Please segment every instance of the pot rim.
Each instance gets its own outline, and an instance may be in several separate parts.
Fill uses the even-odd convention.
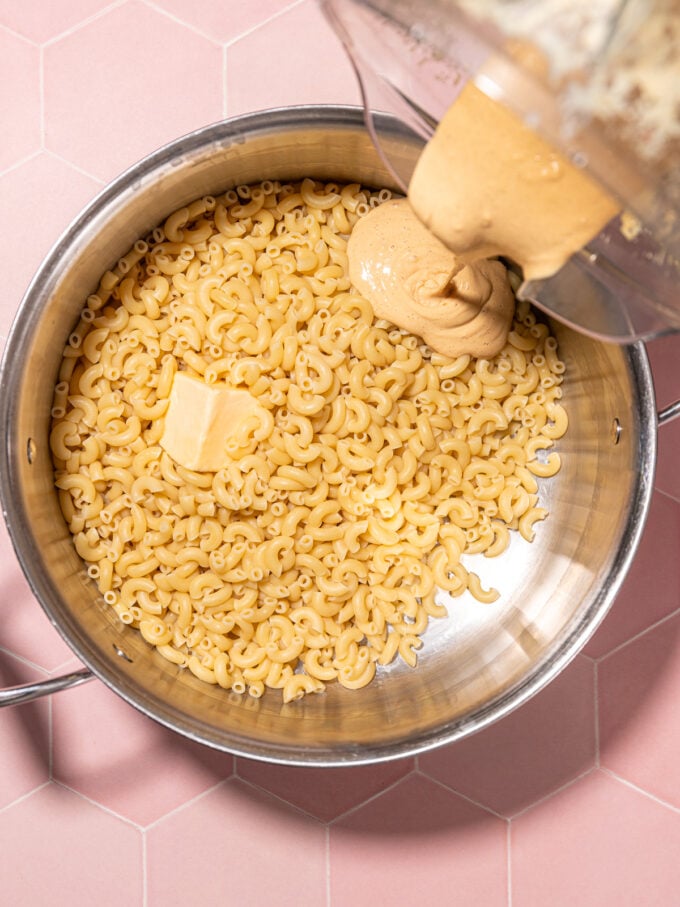
[[[12,361],[25,347],[58,279],[60,260],[68,258],[86,227],[117,206],[120,196],[175,160],[195,151],[244,143],[249,135],[275,133],[301,126],[365,128],[363,107],[343,105],[307,105],[271,109],[230,118],[196,130],[170,142],[135,163],[103,188],[68,226],[48,252],[25,292],[8,335],[0,367],[0,425],[4,430],[4,442],[0,451],[0,500],[10,539],[24,574],[43,611],[77,657],[111,689],[144,714],[192,740],[245,757],[281,764],[332,766],[373,763],[416,755],[476,732],[520,707],[555,677],[572,660],[596,630],[616,596],[636,552],[651,504],[657,445],[657,420],[650,364],[642,341],[623,348],[631,378],[639,396],[637,443],[641,466],[622,539],[605,586],[601,586],[588,611],[587,620],[581,621],[547,661],[539,662],[525,678],[474,714],[409,739],[357,749],[350,744],[332,753],[328,750],[302,752],[294,747],[259,747],[236,735],[227,745],[186,726],[178,727],[170,714],[161,714],[141,698],[112,664],[91,655],[71,633],[46,591],[50,582],[35,569],[30,521],[15,490],[17,446],[22,441],[16,437],[17,393],[20,370],[12,367]],[[404,126],[391,114],[372,114],[380,128],[398,135]]]

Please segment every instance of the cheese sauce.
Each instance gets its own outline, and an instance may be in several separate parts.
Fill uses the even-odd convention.
[[[488,358],[496,355],[504,345],[514,309],[514,297],[505,268],[500,262],[483,259],[467,265],[434,236],[415,215],[406,198],[383,203],[355,224],[348,245],[350,278],[355,287],[371,302],[376,316],[389,320],[425,340],[433,349],[452,357],[467,354]]]
[[[434,350],[450,356],[463,352],[484,357],[495,355],[503,347],[512,317],[513,301],[504,266],[490,257],[503,255],[521,267],[525,281],[550,277],[618,213],[620,206],[598,184],[542,140],[515,115],[468,83],[442,120],[417,162],[406,200],[379,206],[356,225],[349,241],[350,274],[355,285],[371,302],[377,315],[421,336]]]

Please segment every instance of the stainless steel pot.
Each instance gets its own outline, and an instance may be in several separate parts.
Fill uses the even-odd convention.
[[[398,664],[383,671],[369,687],[354,693],[338,687],[284,706],[273,692],[258,700],[212,688],[167,662],[106,608],[75,551],[58,506],[47,439],[51,400],[62,350],[87,295],[95,290],[99,275],[172,210],[201,195],[265,178],[296,179],[306,176],[390,186],[391,178],[367,135],[359,108],[315,107],[276,110],[237,118],[199,131],[170,144],[126,172],[98,196],[55,245],[27,291],[8,340],[0,375],[0,423],[6,433],[0,459],[3,510],[19,561],[46,614],[87,668],[63,678],[0,693],[5,704],[17,703],[96,676],[136,708],[183,735],[217,748],[269,761],[328,766],[382,760],[417,753],[470,734],[509,713],[551,680],[576,654],[601,621],[619,589],[639,543],[652,492],[658,422],[677,415],[677,405],[657,416],[649,366],[642,344],[622,347],[595,342],[558,324],[553,325],[567,369],[564,396],[571,426],[560,446],[564,468],[541,492],[551,512],[531,545],[517,538],[501,558],[479,560],[480,575],[503,592],[492,606],[457,598],[451,604],[450,617],[430,625],[416,671]],[[390,158],[414,164],[420,148],[391,117],[378,116],[377,123]]]

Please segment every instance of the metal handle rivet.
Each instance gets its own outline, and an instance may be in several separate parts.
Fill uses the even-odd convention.
[[[127,655],[127,653],[114,643],[113,648],[116,654],[120,657],[127,661],[128,663],[132,663],[132,659]]]

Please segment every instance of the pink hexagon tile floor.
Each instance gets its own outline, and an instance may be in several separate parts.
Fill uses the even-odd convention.
[[[3,249],[15,264],[13,268],[7,269],[0,298],[0,334],[6,336],[12,319],[28,284],[47,252],[72,219],[103,186],[100,182],[80,172],[68,163],[47,152],[41,152],[0,175],[0,210],[12,213],[12,228],[3,230]]]
[[[233,773],[233,757],[191,742],[164,728],[130,707],[101,683],[90,683],[56,697],[52,703],[53,778],[108,809],[133,821],[140,826],[145,826],[214,786]],[[70,745],[76,739],[79,746]]]
[[[227,110],[230,116],[254,110],[291,104],[321,104],[326,103],[359,104],[360,96],[352,70],[336,36],[328,29],[314,0],[306,0],[226,47]],[[255,66],[260,77],[254,80],[244,75],[252,71]],[[289,41],[281,40],[282,34],[289,34]]]
[[[463,794],[504,816],[512,816],[594,766],[596,755],[594,669],[591,661],[580,655],[549,685],[524,706],[487,729],[453,744],[421,756],[419,762],[421,770],[459,793]]]
[[[482,904],[494,907],[507,904],[507,827],[502,820],[420,774],[405,779],[332,825],[330,831],[330,898],[332,904],[369,907],[382,899],[383,903]]]
[[[28,662],[32,662],[47,671],[52,671],[72,660],[72,652],[45,618],[14,555],[9,537],[3,521],[0,525],[0,563],[2,567],[2,599],[3,627],[0,636],[0,645]]]
[[[634,562],[617,597],[616,606],[605,618],[598,631],[585,647],[585,653],[595,658],[603,656],[656,622],[677,610],[680,599],[680,511],[676,500],[657,490],[653,495],[646,527]]]
[[[39,150],[41,138],[40,103],[40,50],[17,35],[0,30],[0,83],[6,86],[12,85],[14,90],[4,90],[0,95],[0,122],[10,127],[3,131],[3,141],[0,145],[0,172],[18,161]]]
[[[24,3],[18,3],[13,0],[0,0],[0,24],[37,43],[45,43],[84,23],[111,4],[111,0],[61,0],[57,3],[44,3],[39,0],[30,0]]]
[[[30,793],[50,780],[50,745],[51,731],[50,702],[44,699],[27,704],[21,708],[3,709],[0,714],[0,809]],[[0,650],[0,685],[7,687],[45,680],[46,674],[5,651]]]
[[[680,810],[680,709],[678,705],[678,691],[680,687],[680,614],[675,614],[626,644],[598,664],[598,676],[601,765]]]
[[[96,177],[109,179],[144,155],[173,138],[220,118],[223,107],[222,52],[220,47],[138,0],[131,0],[108,10],[44,49],[45,146]]]
[[[221,754],[185,740],[137,713],[97,680],[47,699],[0,712],[0,901],[30,907],[42,905],[156,907],[191,903],[329,907],[455,903],[464,907],[607,907],[611,904],[671,907],[680,887],[680,717],[680,487],[677,467],[680,421],[661,428],[655,493],[639,552],[607,619],[583,651],[555,681],[522,708],[483,732],[419,757],[370,766],[326,770],[272,765]],[[6,263],[0,300],[0,349],[27,284],[43,256],[74,215],[122,168],[169,139],[221,117],[283,104],[357,101],[359,96],[348,62],[313,0],[228,0],[214,5],[185,0],[0,0],[0,83],[11,88],[0,93],[0,241]],[[49,677],[78,665],[32,596],[3,527],[0,531],[1,604],[0,681],[5,687]],[[660,409],[680,396],[676,365],[680,341],[672,336],[648,345]]]
[[[334,768],[313,768],[271,764],[240,758],[237,762],[237,774],[242,778],[274,794],[323,821],[330,821],[381,792],[413,770],[413,759],[396,760],[385,764]]]
[[[677,858],[680,841],[679,814],[602,772],[597,771],[530,810],[514,822],[511,833],[512,907],[574,907],[608,907],[612,905],[644,905],[648,907],[668,907],[676,902],[680,876],[680,863]]]
[[[680,335],[673,335],[652,341],[647,347],[655,378],[655,388],[660,410],[680,399],[680,382],[677,365],[680,357]],[[678,460],[677,453],[680,448],[680,420],[676,420],[662,426],[659,433],[659,445],[657,465],[656,487],[675,499],[680,501],[680,471],[677,467]]]
[[[142,904],[144,884],[141,832],[129,823],[109,814],[55,783],[37,790],[0,813],[0,836],[3,842],[3,854],[0,863],[0,883],[6,903],[30,905],[48,904],[58,906],[97,904],[106,907]]]
[[[198,4],[190,0],[155,0],[155,5],[182,22],[186,23],[205,35],[224,44],[228,44],[263,25],[289,8],[298,4],[301,0],[260,0],[256,3],[240,2],[205,4]]]
[[[149,901],[154,904],[179,905],[188,903],[265,905],[275,903],[281,907],[297,907],[301,902],[313,905],[322,904],[326,901],[327,878],[326,830],[321,823],[234,778],[203,797],[159,821],[147,832],[148,878]],[[181,855],[176,851],[179,840],[182,844]]]

